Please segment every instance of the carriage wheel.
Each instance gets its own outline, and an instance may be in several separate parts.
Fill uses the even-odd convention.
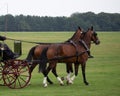
[[[0,62],[0,85],[4,85],[4,84],[2,76],[2,71],[4,67],[5,64],[2,62]]]
[[[3,73],[2,71],[3,74],[2,75],[5,85],[9,87],[10,88],[15,89],[19,89],[24,87],[27,86],[28,82],[29,83],[31,76],[31,74],[29,74],[29,66],[27,62],[20,60],[10,60],[9,62],[8,60],[8,65],[7,63],[3,69]]]

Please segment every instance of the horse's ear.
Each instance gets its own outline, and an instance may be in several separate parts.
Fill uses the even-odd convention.
[[[80,26],[78,26],[78,29],[81,30]]]
[[[81,39],[83,39],[86,33],[84,30],[81,35]]]
[[[91,26],[91,30],[93,31],[93,26]]]

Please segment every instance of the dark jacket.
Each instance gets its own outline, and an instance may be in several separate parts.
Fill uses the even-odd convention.
[[[2,41],[6,40],[6,37],[2,36],[0,36],[0,40]]]

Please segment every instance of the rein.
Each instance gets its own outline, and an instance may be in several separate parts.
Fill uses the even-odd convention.
[[[6,38],[6,39],[14,41],[17,40],[15,41],[20,41],[28,43],[39,44],[58,44],[56,43],[49,43],[37,42],[28,41],[24,40],[20,40],[16,39]],[[62,43],[64,42],[59,42]]]

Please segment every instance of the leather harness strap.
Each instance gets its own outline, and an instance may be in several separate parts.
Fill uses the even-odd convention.
[[[87,45],[86,44],[83,40],[80,40],[80,41],[83,45],[86,50],[86,51],[90,51]]]
[[[79,40],[80,42],[86,50],[89,56],[89,54],[90,50],[86,44],[83,40]]]
[[[79,53],[78,52],[78,48],[74,41],[70,40],[69,42],[76,48],[76,55],[77,59],[76,57],[76,63],[78,63],[78,59]],[[86,50],[86,51],[89,55],[88,51],[89,53],[90,51],[88,47],[84,41],[83,40],[79,40],[80,42]]]
[[[78,48],[76,44],[75,45],[74,41],[70,40],[69,42],[76,48],[76,55],[77,59],[76,57],[76,63],[78,63],[78,56],[79,56],[78,52]]]

